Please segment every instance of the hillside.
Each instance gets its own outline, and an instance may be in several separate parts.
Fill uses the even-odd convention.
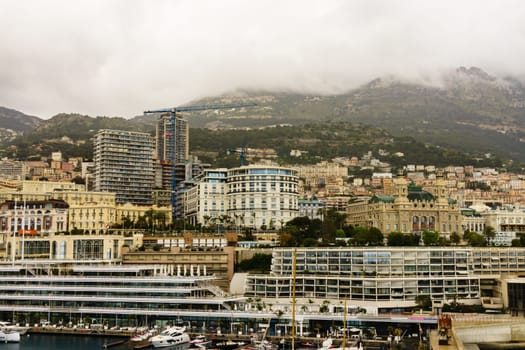
[[[476,67],[467,68],[461,67],[442,76],[440,80],[433,84],[408,82],[392,77],[379,78],[342,95],[318,96],[287,92],[239,91],[226,95],[207,98],[191,102],[190,105],[204,105],[255,102],[257,106],[232,109],[220,109],[186,113],[192,129],[191,150],[198,150],[219,142],[210,152],[219,153],[230,147],[238,147],[244,144],[254,147],[267,139],[268,135],[259,128],[293,125],[317,124],[317,129],[328,123],[344,123],[368,125],[385,131],[389,136],[400,140],[407,137],[420,145],[426,145],[439,154],[438,149],[448,150],[450,154],[466,154],[470,157],[482,159],[510,159],[517,163],[525,163],[525,88],[521,80],[511,77],[494,77]],[[24,159],[58,149],[63,151],[65,155],[84,154],[89,157],[90,139],[98,129],[107,128],[153,132],[155,125],[155,115],[139,116],[130,120],[119,118],[91,117],[74,114],[61,114],[44,121],[27,116],[9,117],[9,125],[15,126],[17,120],[24,125],[26,134],[3,145],[10,147],[2,154]],[[286,154],[290,148],[299,149],[304,146],[300,138],[292,139],[281,133],[281,139],[274,139],[270,146],[279,146],[281,154]],[[234,130],[223,140],[223,134],[209,135],[218,139],[198,141],[200,135],[207,135],[210,130]],[[295,133],[292,129],[278,129],[282,133]],[[325,139],[329,146],[333,139]],[[32,124],[35,130],[28,134]]]
[[[8,142],[14,140],[17,136],[29,131],[33,130],[40,125],[44,121],[36,117],[27,115],[23,113],[16,110],[3,107],[0,107],[0,144],[3,142]]]
[[[491,76],[478,68],[462,68],[443,76],[439,85],[433,86],[402,81],[392,77],[377,79],[359,88],[342,95],[322,96],[254,91],[246,91],[194,101],[190,105],[196,105],[256,102],[258,106],[233,110],[210,110],[187,114],[192,127],[218,129],[252,128],[288,124],[294,125],[315,122],[338,121],[358,122],[382,128],[396,136],[410,136],[419,141],[470,153],[490,153],[524,162],[525,157],[525,88],[519,80],[509,77],[500,78]],[[140,117],[141,122],[148,122],[148,117]]]
[[[8,150],[5,151],[6,155],[18,159],[29,159],[43,155],[48,155],[54,151],[61,151],[64,157],[79,156],[86,158],[91,159],[93,150],[92,137],[99,129],[113,129],[152,132],[152,128],[143,124],[131,122],[123,118],[93,117],[77,114],[59,114],[48,120],[43,121],[36,129],[21,136],[12,142]]]

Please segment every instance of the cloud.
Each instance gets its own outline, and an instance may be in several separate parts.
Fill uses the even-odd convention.
[[[106,0],[52,1],[1,1],[0,9],[0,104],[46,118],[60,112],[131,117],[147,109],[175,106],[203,96],[219,94],[241,88],[287,90],[329,94],[343,92],[379,76],[390,74],[415,79],[460,66],[479,66],[493,74],[524,75],[525,44],[524,3],[520,1],[420,1],[416,0],[306,1],[164,1]]]

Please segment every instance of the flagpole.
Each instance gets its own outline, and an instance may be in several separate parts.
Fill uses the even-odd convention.
[[[11,250],[12,260],[12,265],[14,266],[16,255],[16,234],[18,226],[17,223],[17,200],[15,196],[14,201],[14,226],[13,237]]]
[[[22,234],[22,238],[21,255],[21,259],[23,262],[24,258],[25,243],[26,225],[26,200],[24,197],[23,204],[23,209]]]

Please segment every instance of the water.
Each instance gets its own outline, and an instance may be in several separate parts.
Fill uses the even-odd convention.
[[[103,349],[104,345],[112,342],[127,339],[122,337],[78,335],[63,335],[41,334],[22,335],[20,343],[12,343],[4,344],[0,343],[0,350],[96,350]],[[109,348],[113,350],[131,350],[135,344],[129,342],[125,344]],[[182,344],[177,346],[162,348],[166,350],[187,350],[190,344]],[[147,349],[154,349],[151,347]]]
[[[0,344],[0,350],[89,350],[102,349],[104,344],[123,339],[124,338],[92,336],[58,335],[39,334],[22,335],[20,343],[16,343]],[[119,346],[110,348],[115,350],[132,349],[132,347],[124,346]]]

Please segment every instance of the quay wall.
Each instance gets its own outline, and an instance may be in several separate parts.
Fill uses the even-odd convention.
[[[484,343],[507,342],[520,342],[525,341],[525,323],[500,323],[502,324],[479,325],[458,327],[454,329],[456,336],[460,339],[462,343]]]

